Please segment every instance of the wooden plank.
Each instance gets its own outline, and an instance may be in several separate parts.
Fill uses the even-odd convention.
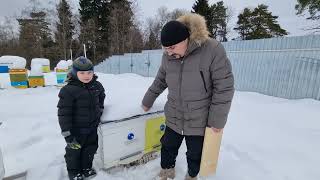
[[[27,176],[27,171],[25,171],[20,173],[7,177],[6,177],[2,180],[26,180]]]
[[[210,175],[214,175],[216,172],[220,148],[222,137],[223,131],[218,133],[215,133],[211,128],[207,127],[205,131],[205,134],[203,146],[201,161],[200,170],[200,176],[205,177]]]

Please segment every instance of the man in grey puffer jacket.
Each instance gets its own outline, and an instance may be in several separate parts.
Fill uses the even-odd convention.
[[[161,42],[165,51],[162,58],[162,62],[155,80],[146,93],[142,102],[142,106],[145,111],[149,110],[158,96],[168,87],[168,93],[167,102],[164,108],[167,127],[161,141],[162,146],[161,151],[161,165],[162,169],[159,174],[160,179],[174,178],[175,174],[174,167],[179,148],[184,137],[186,141],[187,151],[188,172],[185,179],[196,179],[199,172],[205,127],[210,126],[214,132],[220,132],[225,126],[234,93],[234,80],[230,62],[227,57],[226,53],[222,44],[208,36],[209,35],[204,18],[197,14],[187,14],[174,21],[167,22],[161,32]]]

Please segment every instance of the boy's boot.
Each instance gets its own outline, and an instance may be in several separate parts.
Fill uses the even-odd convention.
[[[84,180],[83,175],[80,173],[75,174],[71,173],[68,174],[70,180]]]
[[[84,169],[82,172],[85,178],[85,180],[91,179],[92,178],[96,176],[97,175],[96,171],[92,168],[87,168],[89,169]]]

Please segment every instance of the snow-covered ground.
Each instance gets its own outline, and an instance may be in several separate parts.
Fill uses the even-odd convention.
[[[314,180],[318,180],[320,176],[319,166],[320,160],[320,117],[320,102],[312,99],[294,100],[289,100],[267,96],[255,93],[245,92],[236,92],[229,117],[229,120],[225,129],[222,143],[219,162],[216,176],[206,179],[225,180]],[[64,159],[64,151],[65,143],[60,133],[57,117],[58,88],[54,86],[48,86],[23,90],[11,88],[0,90],[0,119],[3,123],[0,127],[0,144],[4,158],[6,176],[28,169],[28,180],[67,180]],[[107,91],[107,98],[105,102],[106,110],[103,119],[114,119],[142,113],[140,106],[142,97],[153,79],[139,76],[132,74],[114,75],[98,74],[100,80]],[[143,165],[119,171],[110,174],[100,171],[94,180],[150,180],[156,175],[160,167],[160,158]],[[184,144],[180,149],[176,167],[177,175],[176,180],[182,180],[187,169],[187,165],[185,157],[186,148]],[[157,101],[153,110],[161,109],[166,99],[165,92]],[[46,74],[46,80],[48,84],[55,84],[54,74]],[[9,87],[4,83],[8,77],[0,73],[0,84],[2,81],[2,87]]]

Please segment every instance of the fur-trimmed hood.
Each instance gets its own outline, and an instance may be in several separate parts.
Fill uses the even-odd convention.
[[[209,32],[207,27],[205,18],[202,16],[198,14],[192,13],[188,13],[178,18],[177,21],[179,21],[187,26],[190,32],[190,40],[195,42],[196,44],[200,46],[201,45],[207,40],[209,39]]]

